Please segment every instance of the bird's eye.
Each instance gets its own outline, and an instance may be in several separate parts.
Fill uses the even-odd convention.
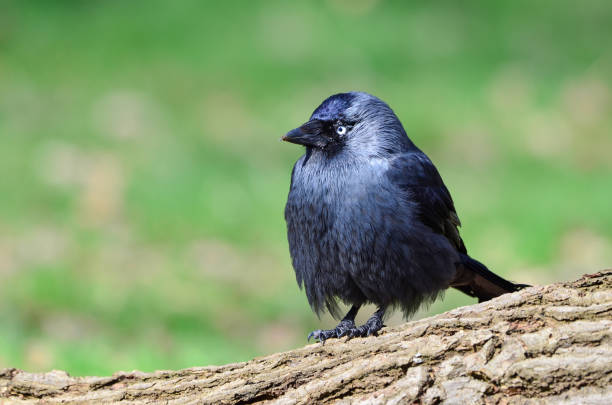
[[[336,129],[336,133],[341,136],[346,134],[347,130],[348,129],[344,126],[338,126]]]

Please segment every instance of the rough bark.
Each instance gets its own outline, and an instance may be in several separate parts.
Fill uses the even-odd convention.
[[[385,330],[377,337],[360,338],[309,345],[299,349],[229,365],[150,373],[119,372],[110,377],[72,377],[61,371],[35,374],[13,369],[0,370],[0,403],[42,402],[47,403],[79,402],[170,403],[244,404],[267,401],[280,404],[333,403],[481,403],[524,404],[537,403],[612,404],[612,269],[571,282],[531,288],[480,304],[464,307],[436,316]]]

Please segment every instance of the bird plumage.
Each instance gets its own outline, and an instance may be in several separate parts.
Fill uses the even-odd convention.
[[[354,307],[335,330],[312,332],[320,340],[339,335],[363,335],[377,332],[382,325],[381,318],[387,307],[399,306],[407,316],[415,312],[421,304],[433,301],[453,283],[463,292],[486,299],[515,289],[515,285],[497,276],[487,277],[490,272],[485,266],[469,257],[458,230],[460,223],[450,194],[431,160],[411,142],[399,120],[388,105],[379,99],[366,93],[352,92],[331,96],[316,109],[307,123],[286,134],[285,140],[306,146],[306,152],[296,163],[292,172],[290,189],[285,211],[290,251],[298,283],[305,288],[309,303],[317,315],[324,309],[339,318],[338,299]],[[375,303],[380,309],[361,330],[353,325],[354,313],[365,303]]]

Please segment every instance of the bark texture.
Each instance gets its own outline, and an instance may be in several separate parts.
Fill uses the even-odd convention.
[[[312,344],[296,350],[229,365],[150,373],[119,372],[109,377],[72,377],[61,371],[35,374],[13,369],[0,370],[0,404],[31,402],[58,403],[160,403],[179,404],[196,403],[227,404],[264,402],[282,404],[337,403],[423,403],[474,404],[487,403],[517,404],[546,403],[586,404],[612,404],[612,269],[597,274],[588,275],[574,282],[534,287],[480,304],[464,307],[430,318],[408,323],[396,328],[387,328],[377,337],[329,341],[325,345]]]

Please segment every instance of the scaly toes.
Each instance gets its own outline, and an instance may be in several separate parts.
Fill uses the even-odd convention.
[[[342,320],[339,324],[335,329],[336,333],[336,337],[339,338],[347,335],[351,330],[355,328],[355,326],[354,321],[346,320]]]
[[[333,330],[316,330],[310,333],[307,338],[308,342],[312,337],[316,340],[318,340],[323,343],[326,340],[332,337],[336,337],[336,333],[335,329]]]
[[[371,322],[369,320],[364,326],[368,327],[367,328],[366,336],[370,336],[372,335],[377,336],[379,331],[381,330],[384,325],[383,324],[381,320],[377,319]]]
[[[327,330],[316,330],[310,333],[307,338],[309,342],[311,338],[313,338],[323,343],[328,339],[333,338],[339,338],[347,336],[349,340],[355,337],[377,336],[379,330],[384,326],[380,319],[369,319],[364,325],[357,327],[355,326],[354,321],[345,320],[341,321],[335,329]]]
[[[323,342],[328,339],[333,337],[338,338],[348,335],[351,330],[355,329],[354,321],[350,320],[342,320],[334,329],[328,330],[316,330],[312,332],[308,336],[308,341],[312,338],[319,341]]]
[[[361,337],[366,336],[367,329],[364,324],[361,326],[352,328],[349,332],[348,330],[347,336],[351,339],[355,337]]]
[[[350,339],[356,337],[377,336],[380,329],[384,326],[380,320],[376,319],[374,320],[370,320],[363,325],[358,327],[355,327],[346,332],[346,334]]]
[[[380,327],[368,327],[367,331],[366,332],[366,336],[376,336],[378,335],[378,331],[382,328]]]

